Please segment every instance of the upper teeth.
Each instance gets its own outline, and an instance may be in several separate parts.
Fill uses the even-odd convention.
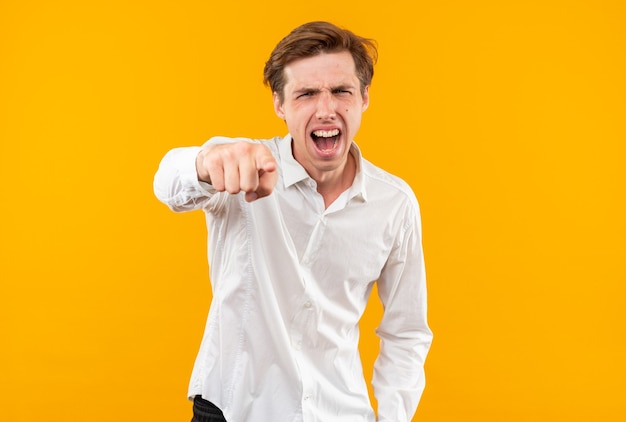
[[[329,137],[333,137],[339,135],[339,130],[337,129],[333,129],[335,130],[327,130],[329,131],[322,130],[318,130],[313,132],[314,135],[318,137],[325,137],[325,138]]]

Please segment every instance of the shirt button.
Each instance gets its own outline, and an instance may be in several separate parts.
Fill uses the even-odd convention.
[[[305,309],[306,307],[307,309],[312,307],[312,303],[309,301],[307,301],[304,305]]]
[[[307,401],[312,397],[309,395],[305,395],[304,398],[305,401]]]

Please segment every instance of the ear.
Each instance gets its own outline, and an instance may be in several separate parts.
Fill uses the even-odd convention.
[[[277,92],[273,92],[273,100],[274,110],[277,116],[283,120],[285,120],[285,115],[282,104],[280,100],[280,98]]]
[[[362,108],[362,112],[363,112],[368,109],[369,103],[369,89],[370,85],[366,86],[362,95],[363,103]]]

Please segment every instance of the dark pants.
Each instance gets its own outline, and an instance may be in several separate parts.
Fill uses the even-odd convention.
[[[195,396],[193,404],[193,417],[191,422],[227,422],[221,410],[212,403],[208,401],[203,399],[199,396]]]

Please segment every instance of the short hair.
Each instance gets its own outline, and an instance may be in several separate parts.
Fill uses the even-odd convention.
[[[347,51],[352,55],[355,65],[356,74],[360,82],[360,87],[362,94],[371,82],[374,72],[374,66],[378,57],[377,46],[374,40],[358,36],[346,29],[342,29],[331,23],[322,21],[317,21],[304,24],[296,28],[276,45],[265,65],[264,72],[264,84],[269,86],[273,92],[278,93],[281,103],[284,99],[284,87],[286,83],[284,72],[284,68],[293,61],[304,58],[315,56],[322,53],[333,53]]]

